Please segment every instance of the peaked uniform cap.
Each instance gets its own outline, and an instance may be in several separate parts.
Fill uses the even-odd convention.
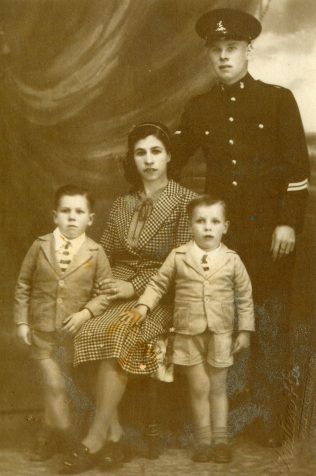
[[[255,17],[243,11],[229,8],[210,10],[201,16],[196,23],[195,28],[196,31],[200,37],[206,40],[206,45],[209,45],[212,41],[224,39],[230,39],[250,41],[256,38],[260,34],[262,29],[261,24]]]

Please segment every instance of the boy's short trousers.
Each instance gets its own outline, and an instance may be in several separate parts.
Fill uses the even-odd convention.
[[[216,334],[207,330],[203,333],[198,335],[192,335],[176,334],[174,338],[173,347],[173,363],[178,365],[191,366],[204,362],[206,362],[214,367],[221,368],[225,368],[233,365],[232,344],[232,332]]]
[[[31,357],[36,360],[40,360],[44,359],[51,358],[55,360],[60,360],[65,363],[72,363],[73,359],[73,336],[67,335],[61,332],[56,331],[52,332],[45,332],[32,329],[31,332],[32,345],[31,352]]]

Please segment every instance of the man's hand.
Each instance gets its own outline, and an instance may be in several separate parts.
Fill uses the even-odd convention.
[[[141,324],[147,316],[148,308],[147,306],[139,304],[137,307],[127,311],[123,312],[120,316],[120,321],[123,321],[128,324],[131,324],[132,327],[136,325],[137,326]]]
[[[242,349],[246,349],[249,348],[250,344],[250,332],[248,331],[240,331],[233,345],[232,351],[232,355],[233,354],[240,352]]]
[[[272,242],[271,247],[272,257],[274,261],[283,257],[289,254],[294,251],[295,245],[295,230],[291,227],[286,225],[282,225],[276,227],[273,233],[272,238]]]
[[[84,323],[91,318],[91,315],[87,308],[82,310],[82,311],[75,313],[72,314],[65,318],[63,322],[63,331],[72,335],[76,334]]]
[[[117,299],[129,299],[135,297],[135,291],[132,283],[123,280],[111,278],[107,278],[99,282],[99,293],[104,293],[108,298],[110,302]]]
[[[27,345],[31,345],[31,336],[30,327],[26,324],[22,324],[17,326],[16,334],[20,342]]]

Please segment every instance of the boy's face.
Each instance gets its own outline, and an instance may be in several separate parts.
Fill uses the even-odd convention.
[[[78,237],[85,232],[86,228],[92,224],[95,213],[91,213],[89,207],[88,202],[85,196],[79,195],[70,196],[66,195],[61,197],[57,210],[53,211],[54,222],[58,227],[61,233],[70,240]]]
[[[190,229],[194,240],[200,248],[206,251],[211,251],[217,248],[220,244],[223,235],[227,233],[229,223],[226,219],[224,213],[223,207],[220,203],[212,205],[205,205],[197,206],[194,210],[191,218]]]
[[[233,84],[245,76],[248,70],[248,59],[250,48],[246,41],[224,40],[218,40],[213,42],[212,42],[208,48],[209,58],[215,73],[220,80],[225,84],[229,85]]]

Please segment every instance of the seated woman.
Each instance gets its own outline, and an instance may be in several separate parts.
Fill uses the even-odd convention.
[[[134,185],[132,191],[119,197],[112,206],[106,228],[101,239],[101,243],[112,265],[113,278],[105,280],[103,288],[109,299],[109,305],[103,315],[89,320],[81,329],[75,340],[74,364],[78,365],[90,361],[100,361],[98,366],[96,400],[96,410],[90,429],[78,448],[64,459],[62,472],[71,474],[81,472],[93,466],[107,462],[106,454],[103,450],[109,429],[116,432],[117,439],[123,434],[117,419],[117,409],[125,391],[129,375],[149,375],[157,372],[158,364],[155,344],[159,338],[166,337],[172,321],[172,300],[160,304],[140,326],[127,322],[121,316],[124,311],[133,307],[144,290],[151,276],[155,274],[171,250],[189,240],[188,220],[186,210],[186,204],[197,195],[169,178],[171,162],[171,140],[169,130],[161,123],[143,123],[134,127],[128,136],[128,152],[124,166],[126,178]]]

